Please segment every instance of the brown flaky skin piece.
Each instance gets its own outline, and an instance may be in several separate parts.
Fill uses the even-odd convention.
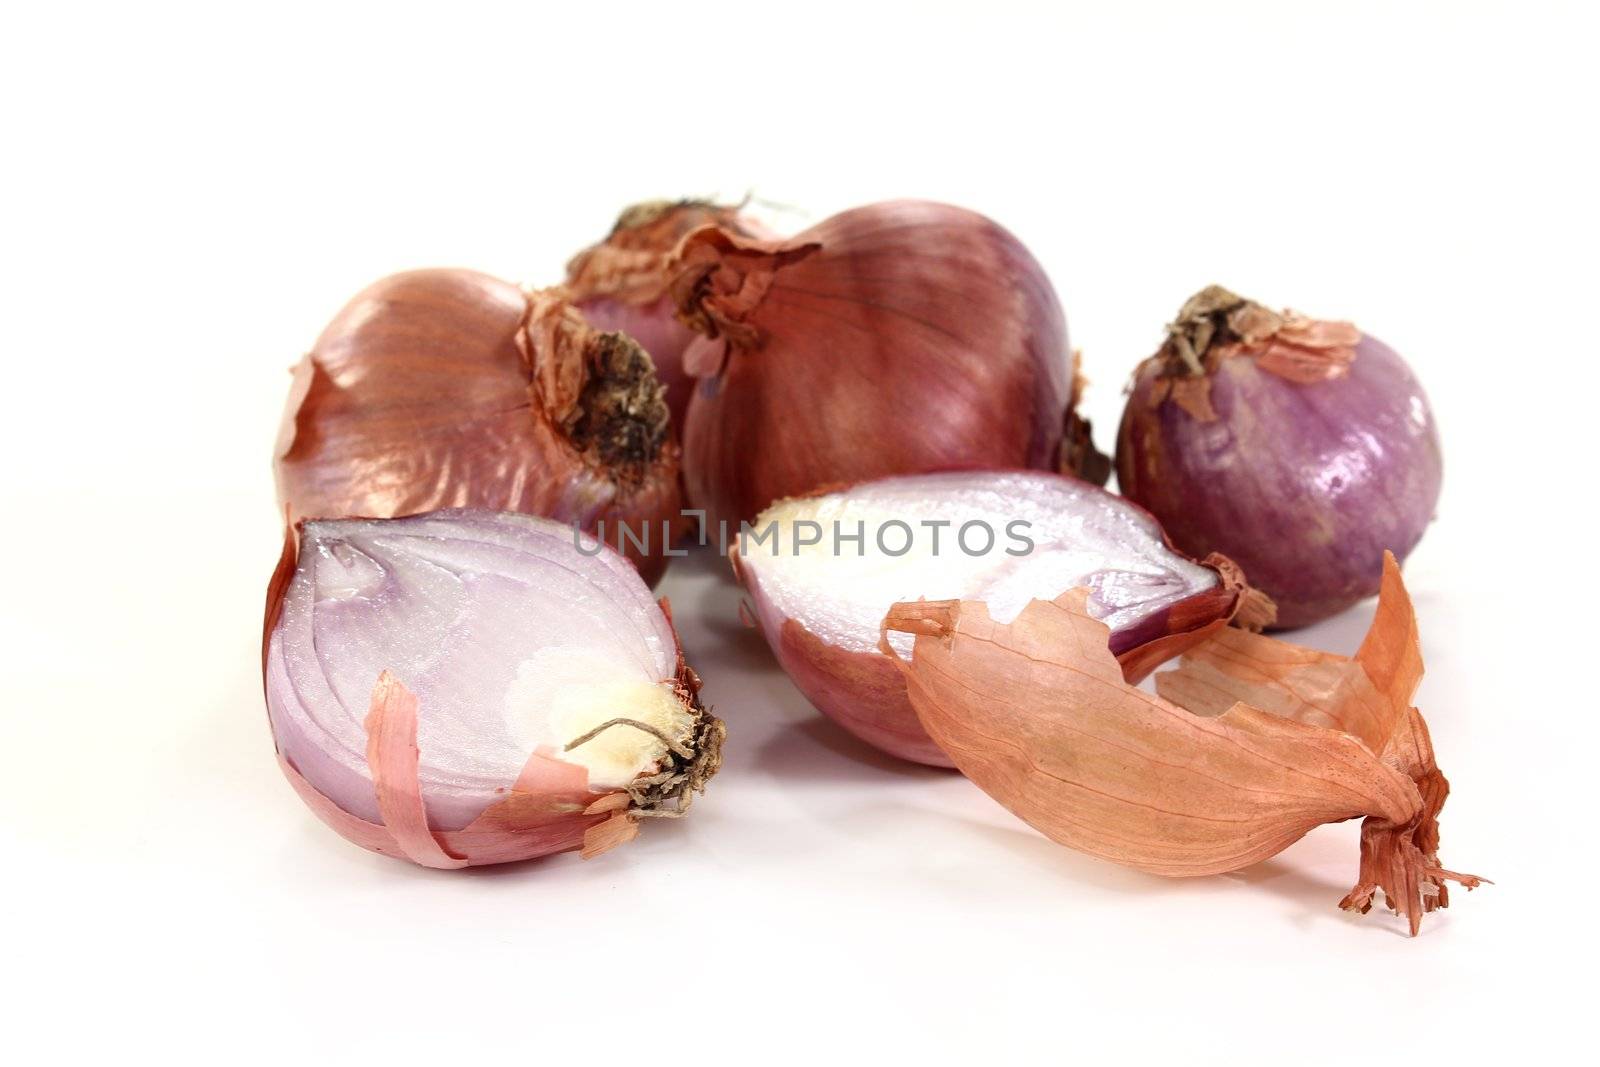
[[[993,623],[982,603],[945,601],[895,605],[884,628],[919,634],[911,662],[900,661],[914,708],[930,734],[974,783],[1048,837],[1076,849],[1162,876],[1197,876],[1237,870],[1278,853],[1317,825],[1362,817],[1360,880],[1340,906],[1365,912],[1379,889],[1416,934],[1423,913],[1448,904],[1447,879],[1473,887],[1482,880],[1439,867],[1437,817],[1449,787],[1435,765],[1426,725],[1409,702],[1423,673],[1415,617],[1395,560],[1389,556],[1375,621],[1355,658],[1346,659],[1229,628],[1189,652],[1179,670],[1157,682],[1163,697],[1129,686],[1106,646],[1107,630],[1084,612],[1085,590],[1074,590],[1052,603],[1034,600],[1010,626]]]
[[[274,457],[279,497],[291,522],[305,518],[398,517],[452,507],[477,507],[541,515],[596,531],[603,520],[607,544],[617,545],[619,521],[650,530],[650,550],[643,553],[623,538],[623,549],[652,583],[665,567],[661,522],[681,523],[677,446],[667,439],[667,412],[647,359],[627,337],[592,330],[567,303],[552,294],[527,294],[499,279],[465,269],[419,270],[384,278],[358,295],[336,316],[297,368]]]

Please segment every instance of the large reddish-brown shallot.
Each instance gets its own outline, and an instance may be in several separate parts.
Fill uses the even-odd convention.
[[[1232,619],[1258,627],[1271,620],[1271,603],[1246,589],[1237,568],[1218,556],[1198,564],[1167,546],[1159,526],[1136,506],[1076,478],[1039,472],[955,472],[887,478],[841,490],[781,501],[764,511],[731,549],[736,573],[753,601],[755,619],[787,674],[818,709],[870,744],[899,757],[942,767],[953,763],[918,722],[901,675],[878,649],[880,621],[895,601],[958,598],[986,600],[995,617],[1008,622],[1032,599],[1052,599],[1077,585],[1091,588],[1088,610],[1110,628],[1108,648],[1133,681]],[[895,633],[890,640],[901,655],[911,652],[911,637]]]
[[[580,848],[587,858],[632,838],[642,817],[681,815],[719,765],[723,727],[698,701],[699,681],[684,662],[669,614],[622,557],[561,524],[520,514],[457,510],[399,519],[311,521],[290,537],[268,592],[263,657],[267,709],[281,767],[298,794],[332,828],[360,846],[438,869],[506,862]]]
[[[1430,407],[1417,379],[1393,350],[1348,322],[1315,320],[1293,312],[1278,313],[1213,285],[1186,302],[1159,352],[1137,368],[1120,428],[1116,459],[1120,490],[1156,516],[1178,546],[1190,553],[1224,552],[1278,603],[1280,627],[1311,624],[1377,592],[1386,549],[1403,561],[1431,521],[1440,492],[1442,471],[1439,440]]]
[[[1379,604],[1371,628],[1353,659],[1324,653],[1238,630],[1223,629],[1189,650],[1178,670],[1156,675],[1159,697],[1129,685],[1107,647],[1108,627],[1087,610],[1092,591],[1079,587],[1052,601],[1033,600],[1011,621],[998,620],[980,600],[898,603],[885,617],[882,646],[903,672],[920,722],[966,776],[1015,814],[1056,842],[1164,877],[1197,876],[1237,870],[1277,854],[1318,825],[1362,817],[1358,882],[1340,906],[1365,913],[1379,892],[1416,934],[1424,913],[1448,905],[1448,881],[1474,887],[1483,880],[1440,866],[1438,819],[1449,785],[1437,768],[1426,723],[1410,702],[1423,673],[1416,619],[1395,558],[1386,554]],[[889,638],[916,634],[909,658]]]
[[[828,486],[892,475],[951,469],[1058,468],[1084,435],[1071,412],[1075,364],[1058,298],[1039,264],[1015,237],[994,222],[970,211],[936,203],[897,201],[845,211],[785,241],[759,241],[710,226],[686,236],[674,260],[672,290],[684,321],[700,333],[684,355],[685,368],[701,381],[690,402],[684,434],[686,484],[690,501],[732,530],[773,501]]]
[[[714,225],[744,238],[770,237],[766,229],[735,205],[719,205],[703,199],[645,201],[624,210],[605,239],[575,255],[567,264],[564,290],[594,328],[621,332],[635,339],[650,355],[659,381],[663,384],[674,430],[680,434],[695,381],[683,368],[683,353],[696,334],[677,318],[675,304],[668,291],[668,265],[680,239],[701,226]]]
[[[664,569],[670,532],[681,526],[677,446],[669,440],[667,408],[647,354],[625,334],[595,330],[561,296],[549,292],[526,294],[510,284],[472,270],[420,270],[384,278],[355,297],[332,321],[297,369],[274,457],[279,497],[290,518],[397,517],[449,507],[489,508],[546,516],[603,534],[607,543],[621,547],[652,583]]]

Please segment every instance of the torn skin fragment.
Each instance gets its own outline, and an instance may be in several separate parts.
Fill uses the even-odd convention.
[[[1018,816],[1058,843],[1152,873],[1181,878],[1238,870],[1280,852],[1317,825],[1363,817],[1359,881],[1340,906],[1365,912],[1379,891],[1416,933],[1423,913],[1448,904],[1447,881],[1474,887],[1483,880],[1446,870],[1438,863],[1438,813],[1449,787],[1436,767],[1425,723],[1409,702],[1422,673],[1415,618],[1395,560],[1388,556],[1377,615],[1360,651],[1352,659],[1295,647],[1269,637],[1224,628],[1186,653],[1178,669],[1157,677],[1159,696],[1129,686],[1107,646],[1107,628],[1086,613],[1084,589],[1069,591],[1054,602],[1034,601],[1009,625],[993,622],[983,602],[898,603],[885,618],[881,646],[904,672],[912,704],[924,726],[965,775]],[[910,661],[893,653],[890,631],[918,634]]]

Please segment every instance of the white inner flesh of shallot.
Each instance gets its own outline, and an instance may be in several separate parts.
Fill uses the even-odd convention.
[[[678,742],[687,742],[693,731],[693,717],[670,681],[652,682],[618,667],[614,661],[580,650],[545,648],[520,664],[507,692],[506,713],[513,732],[529,751],[552,743],[558,749],[612,720],[623,717],[647,725]],[[655,766],[666,754],[665,744],[650,732],[625,724],[614,725],[559,757],[587,768],[592,788],[620,788]]]
[[[754,579],[765,625],[792,619],[823,641],[849,651],[877,650],[880,624],[889,607],[899,601],[954,599],[983,600],[995,621],[1011,622],[1031,599],[1051,600],[1073,587],[1090,588],[1089,611],[1116,632],[1219,583],[1218,575],[1167,548],[1154,521],[1116,496],[1064,478],[1025,472],[987,473],[955,472],[885,479],[819,497],[780,501],[759,516],[740,548],[742,566]],[[891,632],[890,643],[902,656],[910,653],[915,635]],[[969,527],[965,552],[957,538],[963,524],[979,522],[994,532],[994,544],[983,552],[988,538],[982,527]],[[816,535],[814,528],[795,525],[808,519],[821,526],[820,544],[798,545]],[[834,540],[836,527],[848,536],[865,531],[860,543]],[[1027,547],[1007,532],[1020,528],[1034,548],[1018,555]],[[753,542],[773,523],[775,536]]]
[[[652,732],[619,724],[568,752],[565,745],[612,718],[645,722],[676,742],[689,740],[693,715],[675,691],[677,648],[664,615],[630,565],[614,553],[581,554],[565,526],[522,516],[466,511],[398,520],[307,523],[298,566],[268,648],[268,705],[279,747],[313,786],[353,815],[378,820],[366,754],[366,719],[375,682],[386,669],[418,697],[419,780],[431,823],[436,829],[458,829],[506,794],[534,753],[583,767],[592,791],[615,790],[658,768],[669,750]]]

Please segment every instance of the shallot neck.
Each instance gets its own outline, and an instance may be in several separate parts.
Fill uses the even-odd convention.
[[[1241,297],[1220,286],[1210,285],[1191,297],[1181,308],[1175,321],[1167,326],[1168,337],[1161,350],[1164,376],[1204,376],[1214,364],[1207,357],[1223,346],[1230,344],[1256,344],[1267,340],[1283,326],[1284,318],[1259,304]]]
[[[537,411],[571,442],[573,448],[619,483],[631,486],[644,481],[666,447],[670,415],[664,391],[648,353],[625,333],[595,331],[558,289],[530,293],[527,317],[516,339],[530,378],[530,390]]]
[[[1362,334],[1349,322],[1314,319],[1294,311],[1278,313],[1218,286],[1208,286],[1185,303],[1174,322],[1167,327],[1168,337],[1157,356],[1161,377],[1184,380],[1206,377],[1229,355],[1246,355],[1254,358],[1260,369],[1301,384],[1330,380],[1342,376],[1354,359]]]
[[[657,379],[652,361],[642,347],[621,332],[597,333],[591,341],[587,379],[579,395],[577,418],[569,431],[574,445],[598,460],[603,467],[642,477],[659,456],[668,436],[669,413],[664,388]]]
[[[691,230],[708,223],[721,223],[738,208],[724,208],[707,199],[688,198],[677,200],[653,200],[636,203],[624,209],[619,215],[610,234],[611,240],[654,227],[665,232],[650,235],[653,244],[666,245],[661,251],[670,251],[671,243]],[[671,220],[660,227],[664,220]]]

